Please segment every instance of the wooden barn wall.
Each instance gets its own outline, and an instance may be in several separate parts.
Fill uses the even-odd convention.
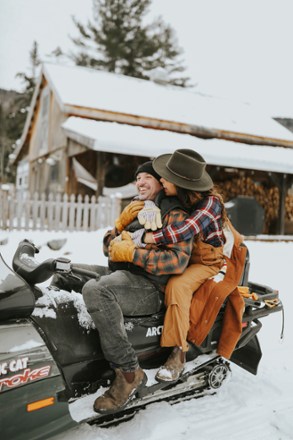
[[[66,137],[61,125],[66,119],[58,103],[48,85],[45,85],[40,94],[40,98],[35,109],[35,116],[32,123],[29,150],[30,172],[30,192],[33,193],[37,191],[47,193],[63,193],[66,188]]]
[[[63,122],[67,119],[67,115],[64,115],[53,93],[51,93],[50,117],[49,122],[49,151],[52,152],[57,149],[61,148],[65,148],[67,140],[65,133],[62,127]]]
[[[39,102],[36,108],[35,113],[36,117],[35,117],[31,131],[30,147],[29,150],[30,161],[42,156],[46,155],[49,151],[49,137],[48,135],[49,131],[50,109],[50,90],[47,84],[42,90]]]

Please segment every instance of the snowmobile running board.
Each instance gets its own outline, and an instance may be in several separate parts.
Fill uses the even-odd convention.
[[[97,425],[100,427],[108,427],[113,426],[130,419],[140,410],[145,408],[149,404],[162,401],[168,401],[171,405],[184,401],[209,395],[215,394],[216,390],[222,386],[224,382],[227,382],[231,374],[229,363],[218,355],[213,355],[215,356],[196,366],[197,357],[194,361],[187,362],[186,366],[187,370],[180,378],[177,382],[157,382],[149,386],[145,386],[122,410],[106,415],[97,415],[78,421],[92,425]],[[206,360],[207,355],[199,356],[199,358],[204,357]]]

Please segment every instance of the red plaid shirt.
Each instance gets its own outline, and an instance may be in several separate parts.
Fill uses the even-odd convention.
[[[222,246],[224,244],[225,240],[222,228],[222,205],[219,199],[214,196],[209,196],[197,203],[196,208],[192,213],[190,217],[179,223],[171,224],[157,232],[153,232],[153,237],[156,244],[165,244],[176,243],[188,240],[198,234],[200,234],[201,238],[204,242],[216,247]]]
[[[134,254],[133,264],[142,268],[147,272],[154,275],[164,275],[181,274],[187,266],[191,255],[193,244],[193,236],[184,241],[166,244],[162,243],[155,245],[149,245],[145,248],[139,248],[135,249]],[[186,219],[187,215],[184,211],[177,209],[173,209],[165,216],[163,224],[164,229],[175,223],[180,224]]]
[[[166,284],[169,276],[173,274],[179,274],[183,273],[189,262],[193,246],[193,239],[192,237],[188,240],[172,244],[150,244],[145,248],[139,248],[135,249],[133,262],[132,264],[142,269],[147,273],[150,274],[150,279],[160,284],[160,289],[164,290]],[[180,209],[172,209],[164,218],[163,227],[166,227],[174,222],[179,223],[183,221],[187,218],[187,213]],[[115,228],[106,233],[104,237],[104,254],[108,257],[108,247],[111,240],[119,234]],[[165,276],[164,280],[160,279],[161,276]]]

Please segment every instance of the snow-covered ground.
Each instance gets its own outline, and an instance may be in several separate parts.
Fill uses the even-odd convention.
[[[133,419],[119,426],[105,429],[83,424],[67,433],[57,436],[53,440],[166,440],[188,440],[192,439],[201,440],[288,440],[293,438],[293,291],[291,274],[293,258],[293,243],[277,242],[258,242],[248,241],[251,259],[250,280],[278,289],[285,308],[285,337],[280,340],[282,322],[280,313],[268,317],[263,320],[263,327],[259,335],[263,355],[257,376],[253,376],[232,363],[232,376],[229,382],[215,395],[180,403],[172,406],[163,402],[151,405],[137,414]],[[0,241],[7,239],[9,243],[0,245],[0,251],[6,262],[11,265],[12,257],[19,241],[25,238],[31,239],[37,245],[42,245],[38,256],[39,260],[63,255],[75,262],[106,264],[106,260],[101,251],[104,229],[97,232],[76,232],[68,233],[19,231],[11,232],[0,231]],[[67,238],[67,242],[60,251],[52,251],[46,244],[49,239]],[[79,401],[80,411],[85,410],[92,404],[91,398]]]

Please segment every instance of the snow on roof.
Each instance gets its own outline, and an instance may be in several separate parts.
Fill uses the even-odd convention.
[[[163,130],[148,129],[137,126],[107,122],[96,121],[75,117],[69,117],[62,126],[66,132],[67,136],[78,142],[81,142],[90,148],[99,151],[140,156],[156,157],[161,154],[172,152],[179,148],[187,148],[194,149],[204,157],[208,164],[230,167],[293,174],[293,149],[288,148],[250,145],[216,139],[206,140],[189,135],[170,132]]]
[[[195,125],[200,127],[248,134],[270,138],[293,140],[293,134],[268,116],[258,112],[250,105],[219,98],[212,97],[177,87],[160,85],[153,82],[77,66],[65,66],[50,64],[44,64],[43,71],[59,99],[61,104],[83,108],[90,108],[162,120]]]

